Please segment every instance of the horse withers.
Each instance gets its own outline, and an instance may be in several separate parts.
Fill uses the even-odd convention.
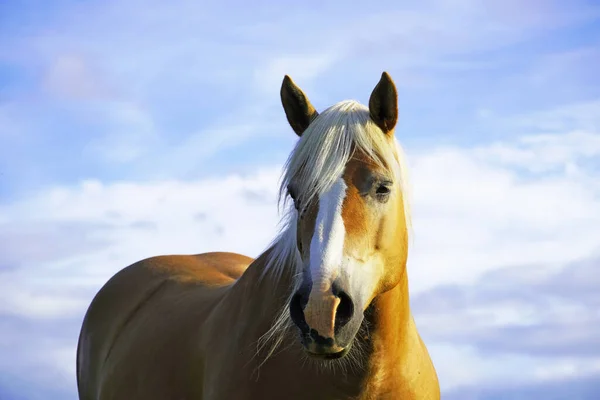
[[[280,94],[286,117],[299,139],[285,166],[280,191],[287,212],[282,231],[256,260],[234,253],[158,256],[140,261],[116,273],[95,296],[83,320],[77,351],[77,380],[80,400],[152,400],[387,399],[400,400],[441,398],[434,365],[419,334],[410,309],[406,265],[408,250],[409,216],[404,157],[393,132],[398,119],[397,90],[390,76],[384,72],[371,94],[368,107],[354,101],[342,101],[319,113],[288,75],[284,78]]]

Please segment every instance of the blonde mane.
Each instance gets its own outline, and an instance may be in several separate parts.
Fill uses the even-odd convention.
[[[302,135],[284,166],[279,192],[279,205],[283,204],[284,216],[281,222],[280,232],[270,246],[262,277],[269,275],[275,285],[284,273],[293,275],[295,287],[290,288],[290,299],[300,283],[300,279],[295,279],[302,271],[302,261],[297,249],[296,236],[298,211],[288,203],[288,186],[293,178],[299,196],[303,202],[312,200],[328,190],[338,177],[342,175],[348,162],[352,157],[354,151],[359,150],[369,157],[378,165],[392,173],[394,180],[400,184],[407,228],[411,229],[408,184],[404,153],[402,148],[394,137],[393,141],[394,145],[390,146],[390,141],[371,119],[368,107],[353,100],[347,100],[338,103],[323,111],[310,125]],[[274,346],[268,352],[267,359],[283,339],[282,335],[289,325],[289,311],[286,304],[276,319],[272,327],[260,340],[258,351],[271,339],[275,340]]]

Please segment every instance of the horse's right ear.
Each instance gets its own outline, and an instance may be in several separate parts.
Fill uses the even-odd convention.
[[[280,94],[283,107],[288,121],[292,128],[298,136],[301,136],[313,120],[318,116],[318,112],[317,112],[301,89],[297,86],[288,75],[285,75],[281,87]]]

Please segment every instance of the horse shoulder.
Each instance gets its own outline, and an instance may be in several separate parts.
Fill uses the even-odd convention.
[[[160,341],[163,337],[155,337],[154,333],[167,328],[159,321],[166,318],[174,329],[188,331],[186,312],[192,309],[196,318],[202,319],[220,297],[224,289],[242,275],[253,259],[235,253],[205,253],[194,255],[169,255],[147,258],[122,269],[110,278],[98,292],[92,301],[85,316],[78,344],[77,369],[78,386],[81,398],[95,398],[95,393],[112,391],[105,385],[113,386],[107,378],[114,363],[135,363],[135,357],[130,357],[138,346],[128,341],[133,332],[145,331],[147,339]],[[123,361],[124,354],[129,354],[130,359]]]

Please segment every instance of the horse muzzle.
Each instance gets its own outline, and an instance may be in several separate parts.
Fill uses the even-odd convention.
[[[320,285],[317,291],[304,284],[293,296],[289,306],[291,319],[300,331],[301,341],[308,355],[325,359],[335,359],[345,356],[350,349],[354,338],[363,319],[363,315],[360,311],[360,307],[356,307],[352,297],[335,282],[330,285]]]

